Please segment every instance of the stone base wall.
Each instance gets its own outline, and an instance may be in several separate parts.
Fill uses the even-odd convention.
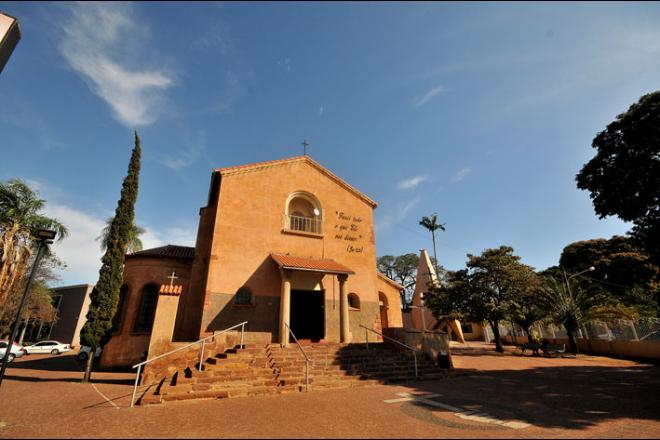
[[[627,357],[631,358],[652,359],[660,359],[660,342],[654,341],[614,341],[591,339],[577,339],[578,348],[581,353],[586,353],[598,355]],[[509,345],[520,345],[528,343],[528,338],[525,336],[506,336],[502,338],[503,343]],[[546,338],[550,344],[565,344],[568,352],[568,338]]]
[[[439,355],[444,354],[448,355],[452,364],[450,347],[448,335],[444,332],[432,331],[423,332],[418,330],[414,330],[399,328],[389,328],[384,330],[383,334],[400,342],[416,349],[417,353],[426,355],[430,359],[437,365]],[[400,347],[396,344],[391,344]]]

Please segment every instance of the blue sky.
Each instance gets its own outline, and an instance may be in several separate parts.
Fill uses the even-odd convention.
[[[0,77],[0,180],[16,177],[29,181],[49,201],[47,212],[69,225],[71,236],[55,248],[70,266],[62,275],[62,283],[96,282],[100,253],[95,237],[115,207],[132,145],[132,129],[138,129],[143,143],[141,186],[136,210],[137,222],[148,229],[144,245],[194,244],[199,207],[205,204],[211,169],[299,155],[303,138],[310,139],[312,157],[380,203],[376,211],[377,254],[401,254],[431,247],[430,236],[417,223],[422,216],[437,212],[448,229],[438,238],[438,258],[445,267],[455,270],[464,266],[466,254],[505,244],[511,245],[526,263],[540,269],[556,264],[562,248],[573,241],[625,233],[630,227],[615,218],[599,220],[594,213],[588,194],[575,188],[574,176],[593,155],[592,137],[642,95],[660,88],[660,3],[581,3],[556,5],[540,3],[315,3],[111,3],[105,4],[0,2],[0,10],[19,18],[23,37]]]

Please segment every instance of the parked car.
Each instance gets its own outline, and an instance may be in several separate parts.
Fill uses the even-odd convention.
[[[86,361],[89,357],[90,351],[91,353],[91,347],[87,346],[81,346],[78,353],[77,358],[80,361]],[[94,358],[99,358],[101,354],[103,348],[99,347],[98,347],[95,352]]]
[[[24,347],[27,354],[47,354],[58,355],[70,351],[71,349],[69,344],[63,344],[57,341],[41,341],[32,345]]]
[[[23,347],[17,343],[13,343],[9,353],[8,362],[12,362],[14,359],[23,357],[26,353]],[[8,340],[0,341],[0,363],[6,354],[7,344]]]

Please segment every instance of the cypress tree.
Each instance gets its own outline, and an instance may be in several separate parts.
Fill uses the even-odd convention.
[[[139,135],[135,132],[135,145],[128,168],[128,173],[124,180],[120,199],[117,206],[114,218],[111,222],[106,251],[102,259],[102,264],[99,274],[99,279],[91,295],[91,302],[86,323],[81,331],[81,344],[92,348],[88,358],[83,382],[89,382],[96,349],[103,346],[108,342],[113,319],[117,309],[122,282],[126,247],[134,221],[134,207],[138,193],[141,151]]]

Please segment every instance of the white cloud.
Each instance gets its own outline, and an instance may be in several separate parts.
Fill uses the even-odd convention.
[[[46,215],[56,218],[68,228],[70,235],[60,242],[56,242],[52,247],[57,256],[65,262],[67,267],[61,275],[65,284],[79,284],[88,283],[95,284],[98,278],[98,273],[101,263],[102,252],[100,248],[100,243],[96,240],[105,225],[105,219],[67,206],[48,203],[44,211]]]
[[[114,212],[94,212],[76,207],[67,193],[49,182],[29,179],[25,179],[29,186],[40,193],[40,197],[47,200],[44,210],[44,214],[57,219],[68,228],[69,235],[61,241],[55,242],[52,246],[54,252],[66,264],[66,268],[59,273],[61,280],[60,284],[65,285],[89,283],[93,284],[97,282],[103,254],[100,247],[100,242],[96,240],[101,233],[106,224],[107,217],[113,216]],[[141,238],[144,250],[169,244],[195,247],[196,235],[196,225],[156,228],[146,224],[138,218],[135,222],[146,230]]]
[[[375,227],[376,233],[384,230],[403,221],[414,208],[418,205],[421,200],[421,196],[416,196],[414,198],[396,203],[394,209],[389,211],[381,218],[377,218]]]
[[[419,108],[427,103],[436,96],[445,90],[443,86],[438,86],[428,91],[424,94],[415,98],[412,105],[416,108]]]
[[[472,169],[468,167],[465,167],[458,171],[450,180],[453,183],[457,183],[463,180],[469,175],[472,173]]]
[[[145,30],[145,22],[135,23],[130,16],[134,13],[130,4],[110,2],[104,3],[81,2],[70,5],[71,17],[62,27],[64,35],[59,46],[60,51],[71,66],[75,70],[88,82],[93,91],[110,105],[116,118],[123,124],[130,127],[150,124],[157,119],[157,109],[163,99],[163,92],[173,84],[173,79],[162,70],[145,68],[132,68],[122,64],[127,62],[126,58],[117,56],[119,52],[130,53],[135,60],[141,55],[140,36]]]
[[[399,182],[397,187],[401,190],[407,190],[415,188],[422,183],[429,180],[429,177],[426,175],[420,175]]]

